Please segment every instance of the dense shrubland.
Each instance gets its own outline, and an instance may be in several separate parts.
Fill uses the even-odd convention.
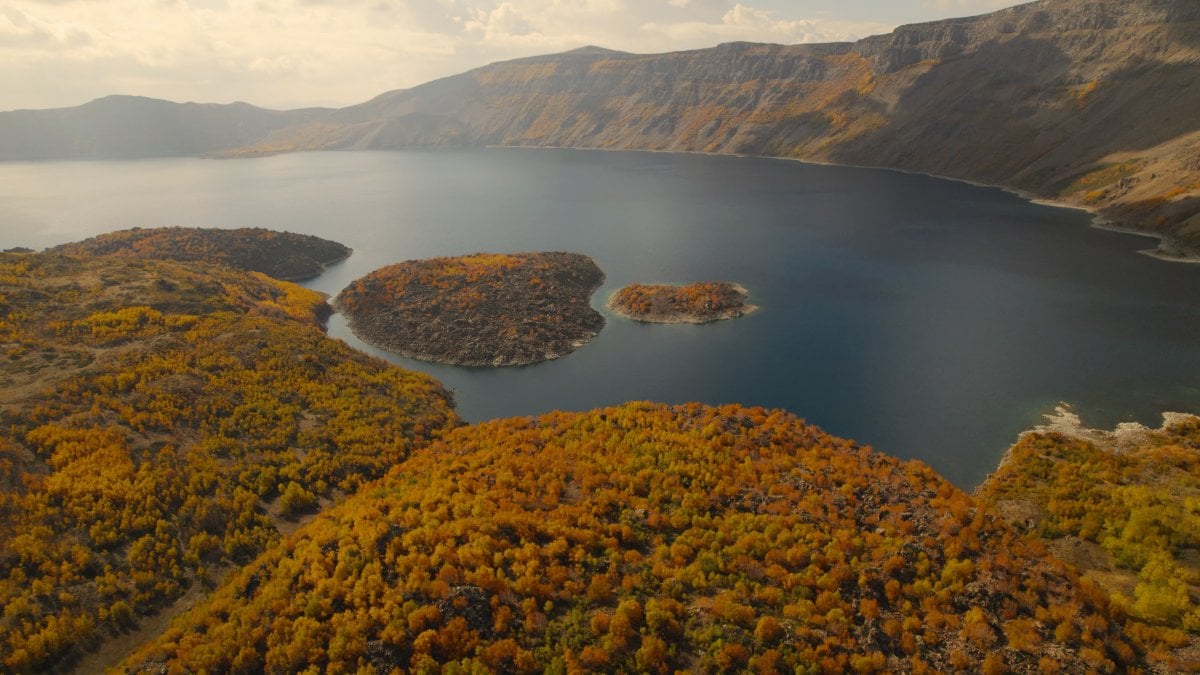
[[[640,321],[701,323],[740,317],[756,308],[746,303],[748,293],[739,286],[725,282],[703,282],[684,285],[652,284],[631,284],[621,288],[610,299],[610,307],[624,315]]]
[[[1096,442],[1059,433],[1028,433],[1011,449],[1009,460],[980,488],[980,497],[1030,529],[1033,535],[1061,546],[1055,546],[1112,594],[1117,604],[1139,623],[1131,627],[1164,650],[1199,641],[1200,630],[1200,418],[1182,418],[1156,432],[1147,434],[1136,448],[1101,447]],[[1200,668],[1200,657],[1193,655],[1190,662],[1176,667]]]
[[[55,247],[54,252],[75,255],[94,255],[136,259],[163,259],[224,264],[238,269],[261,272],[278,279],[296,280],[315,277],[328,265],[346,258],[352,251],[342,244],[313,236],[255,228],[224,229],[202,228],[164,227],[160,228],[136,228],[104,234],[84,241]]]
[[[591,258],[573,253],[547,252],[508,254],[479,254],[408,261],[381,268],[353,282],[336,297],[335,305],[348,316],[352,328],[363,340],[414,358],[470,366],[525,365],[563,356],[586,343],[604,327],[604,318],[590,306],[590,296],[604,280],[604,274]]]
[[[782,412],[735,407],[667,406],[637,403],[593,412],[497,421],[458,429],[255,560],[207,603],[180,619],[158,642],[136,653],[126,665],[178,672],[214,671],[437,672],[521,671],[867,672],[953,670],[969,672],[1096,672],[1137,669],[1142,659],[1097,589],[1074,576],[922,464],[905,464],[827,435]]]
[[[218,573],[253,558],[278,539],[277,522],[300,515],[386,471],[410,451],[457,423],[446,393],[435,381],[373,360],[323,336],[318,323],[326,304],[319,294],[257,274],[165,262],[74,259],[50,255],[0,255],[0,372],[5,386],[0,393],[0,606],[0,671],[46,670],[178,597],[192,584],[219,582]]]
[[[196,587],[219,589],[126,663],[171,671],[463,671],[847,671],[1088,672],[1139,671],[1148,656],[1178,670],[1188,665],[1165,654],[1196,636],[1197,422],[1179,422],[1131,454],[1053,435],[1026,435],[983,496],[1003,514],[1015,499],[1037,506],[1028,522],[1041,537],[1087,541],[1129,572],[1125,587],[1092,569],[1084,580],[1046,553],[1038,536],[1019,533],[921,464],[903,463],[828,435],[776,410],[642,404],[461,427],[438,383],[362,355],[320,333],[326,307],[321,295],[259,274],[189,263],[2,253],[0,270],[0,671],[52,670]],[[467,279],[505,261],[497,255],[458,270]]]

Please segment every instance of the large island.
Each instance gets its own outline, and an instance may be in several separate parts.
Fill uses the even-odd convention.
[[[631,284],[618,290],[610,298],[607,306],[619,315],[639,321],[661,323],[704,323],[741,317],[756,310],[755,306],[747,303],[748,291],[739,285],[726,282],[704,282],[685,285],[655,284]]]
[[[334,301],[337,308],[348,316],[351,329],[364,341],[412,358],[463,366],[502,366],[525,365],[561,357],[589,342],[604,326],[604,318],[590,306],[589,298],[604,280],[604,274],[592,259],[576,253],[544,252],[513,254],[479,254],[408,261],[376,270],[345,288]]]

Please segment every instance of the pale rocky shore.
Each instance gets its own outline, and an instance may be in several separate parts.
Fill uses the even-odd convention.
[[[1045,422],[1020,433],[1017,439],[1005,452],[995,470],[974,490],[977,494],[985,484],[1012,462],[1012,449],[1024,437],[1031,434],[1057,433],[1072,438],[1089,442],[1108,452],[1132,452],[1157,436],[1165,433],[1168,428],[1198,417],[1190,413],[1162,412],[1163,423],[1159,428],[1151,428],[1137,422],[1122,422],[1110,430],[1085,427],[1081,418],[1068,403],[1060,402],[1052,412],[1043,415]]]

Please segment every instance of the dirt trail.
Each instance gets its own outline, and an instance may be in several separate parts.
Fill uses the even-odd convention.
[[[188,610],[207,597],[209,591],[201,583],[194,583],[187,593],[173,603],[154,614],[142,618],[134,629],[105,641],[98,650],[85,655],[67,672],[76,675],[94,675],[116,667],[127,656],[138,648],[161,635],[175,618]],[[224,568],[219,572],[222,577],[234,568]]]

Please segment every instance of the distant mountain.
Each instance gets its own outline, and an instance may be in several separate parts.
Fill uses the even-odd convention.
[[[77,107],[43,110],[22,110],[0,113],[0,159],[21,160],[208,155],[254,143],[273,131],[304,122],[329,112],[318,109],[283,112],[267,110],[244,103],[219,104],[177,103],[136,96],[108,96]]]
[[[560,54],[499,63],[409,89],[388,92],[362,104],[339,110],[274,113],[246,107],[247,123],[190,128],[180,114],[180,127],[154,138],[111,138],[111,122],[77,138],[91,139],[90,154],[252,154],[306,150],[498,145],[648,149],[759,154],[913,170],[1018,188],[1038,195],[1096,208],[1117,222],[1154,230],[1192,248],[1200,247],[1200,87],[1200,4],[1192,0],[1044,0],[977,17],[913,25],[854,43],[791,46],[733,43],[703,50],[640,56],[591,47]],[[12,157],[13,138],[24,138],[25,156],[71,156],[55,133],[14,132],[14,114],[33,120],[62,117],[71,110],[0,114],[0,158]],[[93,114],[79,110],[77,132]],[[185,147],[181,138],[203,139]]]

